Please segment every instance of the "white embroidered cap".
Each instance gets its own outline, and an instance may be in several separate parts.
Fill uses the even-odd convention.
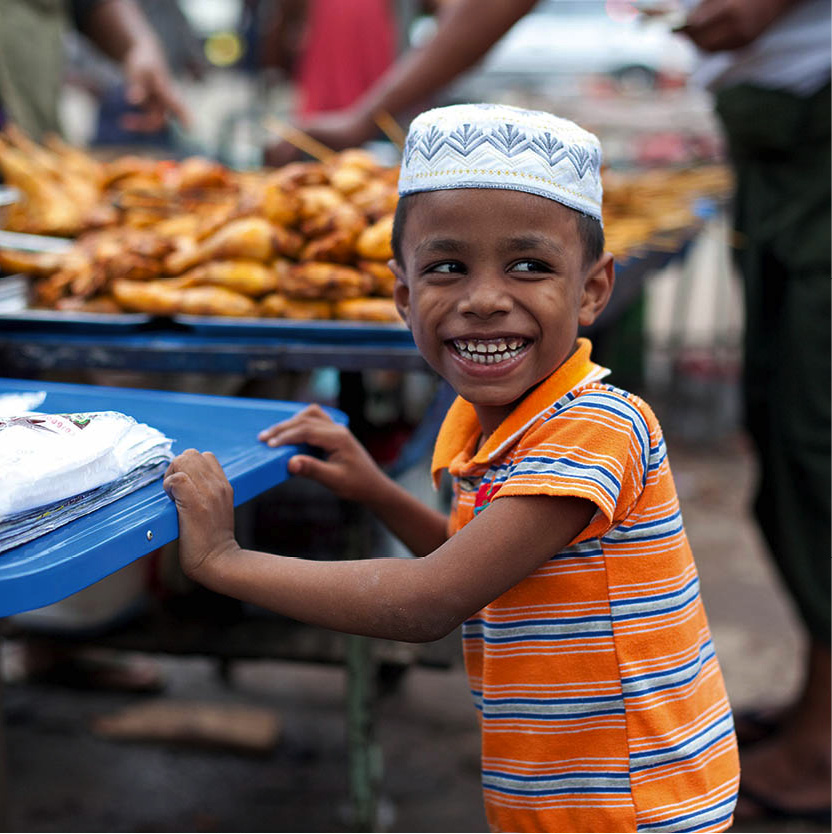
[[[554,200],[580,212],[601,220],[602,188],[600,170],[602,155],[600,143],[596,136],[570,121],[545,112],[493,104],[463,104],[432,109],[417,116],[411,124],[405,144],[399,181],[399,194],[403,196],[419,192],[463,188],[491,188],[520,190]]]

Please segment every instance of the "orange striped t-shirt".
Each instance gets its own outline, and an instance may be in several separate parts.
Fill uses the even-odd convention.
[[[459,397],[451,407],[436,440],[433,475],[448,467],[455,483],[450,532],[458,530],[501,495],[585,496],[598,508],[588,527],[566,549],[555,553],[539,569],[466,621],[462,633],[466,666],[482,729],[482,781],[488,822],[494,831],[723,831],[730,826],[737,793],[739,770],[732,715],[700,596],[698,578],[685,532],[660,426],[649,407],[639,398],[598,381],[609,372],[590,361],[590,343],[580,339],[577,351],[518,406],[477,451],[480,429],[473,407]]]

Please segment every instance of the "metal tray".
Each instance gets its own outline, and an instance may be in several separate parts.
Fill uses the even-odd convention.
[[[25,275],[0,276],[0,330],[24,327],[29,330],[56,329],[71,331],[119,331],[132,330],[151,322],[154,318],[148,314],[130,313],[104,314],[28,308],[29,280]]]
[[[210,336],[263,337],[295,341],[329,343],[382,342],[394,345],[413,345],[411,333],[404,324],[335,320],[322,320],[308,321],[285,319],[245,318],[175,315],[172,320],[202,335]]]
[[[287,479],[287,460],[299,450],[297,446],[271,448],[257,440],[258,431],[293,414],[303,407],[301,403],[35,381],[0,379],[0,393],[46,391],[46,399],[38,409],[54,413],[115,409],[158,428],[174,440],[173,449],[177,454],[191,447],[215,452],[234,488],[234,502],[236,506]],[[51,604],[101,579],[178,537],[178,520],[175,507],[162,488],[160,480],[38,538],[0,554],[0,616],[7,616]],[[347,422],[344,414],[330,409],[330,413],[338,422]]]

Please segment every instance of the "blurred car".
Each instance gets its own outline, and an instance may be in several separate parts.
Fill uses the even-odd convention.
[[[666,22],[640,14],[634,2],[627,0],[543,0],[515,24],[474,69],[462,76],[453,86],[451,94],[456,98],[481,98],[498,87],[520,84],[531,87],[541,87],[588,75],[603,75],[611,78],[624,91],[648,89],[664,85],[680,86],[684,84],[694,64],[695,50],[687,40],[673,32]],[[422,43],[436,30],[433,18],[420,18],[411,31],[411,42],[415,45]]]

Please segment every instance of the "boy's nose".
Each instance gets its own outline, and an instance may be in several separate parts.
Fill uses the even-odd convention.
[[[510,312],[513,303],[510,295],[507,291],[501,276],[471,276],[471,280],[467,282],[466,291],[460,300],[458,307],[459,312],[466,315],[472,315],[480,317],[488,317],[495,314]]]

